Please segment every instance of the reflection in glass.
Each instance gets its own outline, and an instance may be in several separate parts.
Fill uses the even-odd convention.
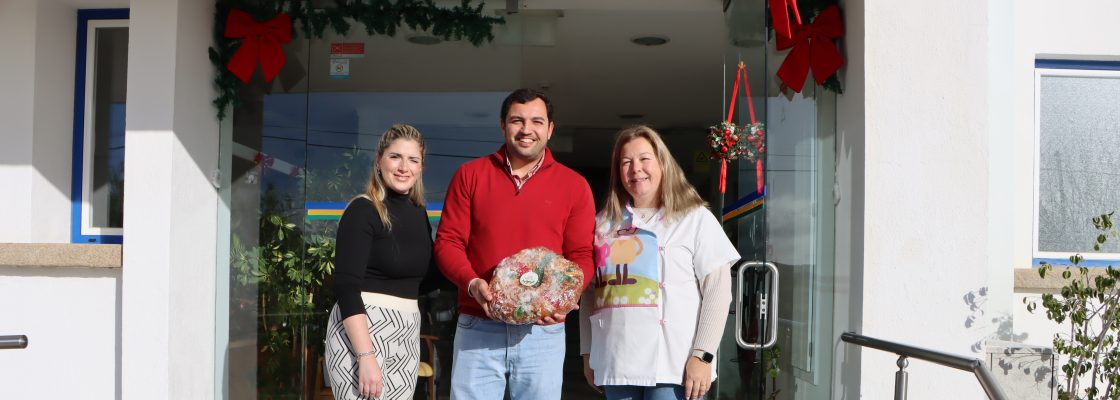
[[[92,168],[88,192],[91,215],[90,226],[95,227],[122,228],[123,223],[124,149],[124,138],[128,41],[128,28],[124,27],[96,28],[93,60],[92,107],[91,123],[93,135],[88,137],[91,160],[89,164]]]

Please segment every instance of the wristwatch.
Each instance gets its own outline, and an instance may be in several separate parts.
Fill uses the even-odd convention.
[[[700,349],[693,349],[690,356],[696,357],[706,364],[710,364],[714,360],[714,356],[713,354]]]

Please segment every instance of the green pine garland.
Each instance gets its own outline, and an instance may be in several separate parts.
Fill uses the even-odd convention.
[[[246,12],[258,21],[267,21],[282,12],[288,13],[294,22],[293,39],[301,30],[306,37],[322,38],[324,32],[329,26],[338,35],[346,35],[351,27],[351,21],[364,25],[366,33],[371,36],[378,35],[394,36],[402,24],[414,30],[429,31],[433,35],[446,40],[466,40],[476,46],[495,39],[491,28],[496,24],[504,24],[504,18],[483,15],[483,3],[472,6],[472,0],[462,0],[461,4],[452,8],[437,7],[432,0],[337,0],[329,7],[315,7],[312,0],[274,0],[262,1],[240,0],[218,0],[215,5],[214,46],[209,48],[209,57],[218,72],[213,80],[219,94],[212,102],[217,109],[217,116],[220,121],[225,118],[228,107],[240,105],[237,94],[243,83],[227,69],[226,65],[239,46],[239,41],[225,38],[224,33],[227,16],[230,10],[235,8]]]

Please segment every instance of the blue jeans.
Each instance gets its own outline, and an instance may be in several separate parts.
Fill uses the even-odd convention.
[[[652,387],[621,385],[608,385],[603,387],[606,396],[608,400],[675,400],[684,399],[684,389],[682,385],[670,384],[666,384],[662,383]]]
[[[515,400],[560,399],[565,351],[565,325],[561,323],[549,326],[529,325],[513,325],[463,314],[459,317],[455,336],[451,383],[451,399],[480,400],[502,399],[508,382],[511,399]]]

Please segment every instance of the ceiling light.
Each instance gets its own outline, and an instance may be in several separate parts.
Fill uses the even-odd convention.
[[[656,35],[644,35],[631,38],[630,41],[635,44],[642,46],[658,46],[663,45],[669,42],[669,38],[664,36]]]
[[[438,44],[442,42],[442,40],[436,37],[428,35],[411,35],[406,38],[406,40],[411,43],[421,45],[433,45]]]

